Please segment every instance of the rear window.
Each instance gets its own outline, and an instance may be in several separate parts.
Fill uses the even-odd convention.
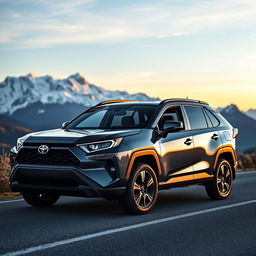
[[[199,129],[208,128],[207,124],[202,108],[198,107],[189,106],[185,106],[185,109],[187,114],[191,129]]]

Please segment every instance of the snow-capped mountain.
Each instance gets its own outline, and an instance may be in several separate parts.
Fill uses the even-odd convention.
[[[10,115],[20,109],[22,109],[36,103],[44,105],[51,104],[59,104],[63,105],[67,103],[73,103],[85,106],[92,106],[104,100],[111,99],[122,99],[145,100],[155,100],[149,97],[145,94],[141,93],[134,94],[130,94],[124,91],[111,91],[89,83],[85,78],[85,77],[78,73],[72,75],[65,79],[55,79],[50,76],[37,76],[31,72],[29,75],[18,77],[7,77],[4,81],[0,83],[0,113]],[[42,114],[44,110],[43,108],[39,110]]]
[[[256,109],[250,109],[245,112],[244,113],[248,116],[256,120]]]
[[[239,110],[239,109],[236,105],[232,104],[224,108],[219,108],[218,110],[233,126],[234,127],[239,129],[239,134],[237,140],[237,147],[239,152],[252,148],[256,148],[256,138],[255,134],[256,126],[256,120],[250,117],[243,112]]]

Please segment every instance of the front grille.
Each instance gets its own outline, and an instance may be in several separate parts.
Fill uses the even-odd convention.
[[[79,165],[79,161],[69,150],[63,149],[51,149],[45,154],[40,154],[37,149],[22,148],[19,152],[17,158],[17,163],[24,164],[31,164],[52,165],[64,165],[75,166]]]

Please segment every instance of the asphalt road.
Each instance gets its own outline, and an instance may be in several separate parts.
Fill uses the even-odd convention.
[[[0,255],[20,255],[24,254],[35,255],[80,255],[137,255],[193,255],[220,256],[225,255],[256,256],[256,172],[239,174],[234,184],[232,195],[225,201],[211,201],[207,196],[202,186],[197,186],[161,191],[156,206],[151,213],[141,216],[126,215],[119,206],[117,202],[100,199],[88,199],[63,197],[53,207],[40,209],[30,207],[22,200],[0,201]]]

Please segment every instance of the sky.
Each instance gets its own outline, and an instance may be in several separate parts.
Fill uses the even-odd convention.
[[[4,80],[6,76],[18,76],[25,75],[31,72],[41,75],[50,75],[56,78],[64,78],[74,73],[81,72],[89,82],[113,90],[125,90],[131,93],[143,92],[153,97],[165,98],[178,97],[187,97],[205,100],[215,107],[222,107],[232,103],[236,104],[243,110],[250,108],[256,108],[256,0],[250,0],[115,0],[33,0],[0,0],[0,81]]]

